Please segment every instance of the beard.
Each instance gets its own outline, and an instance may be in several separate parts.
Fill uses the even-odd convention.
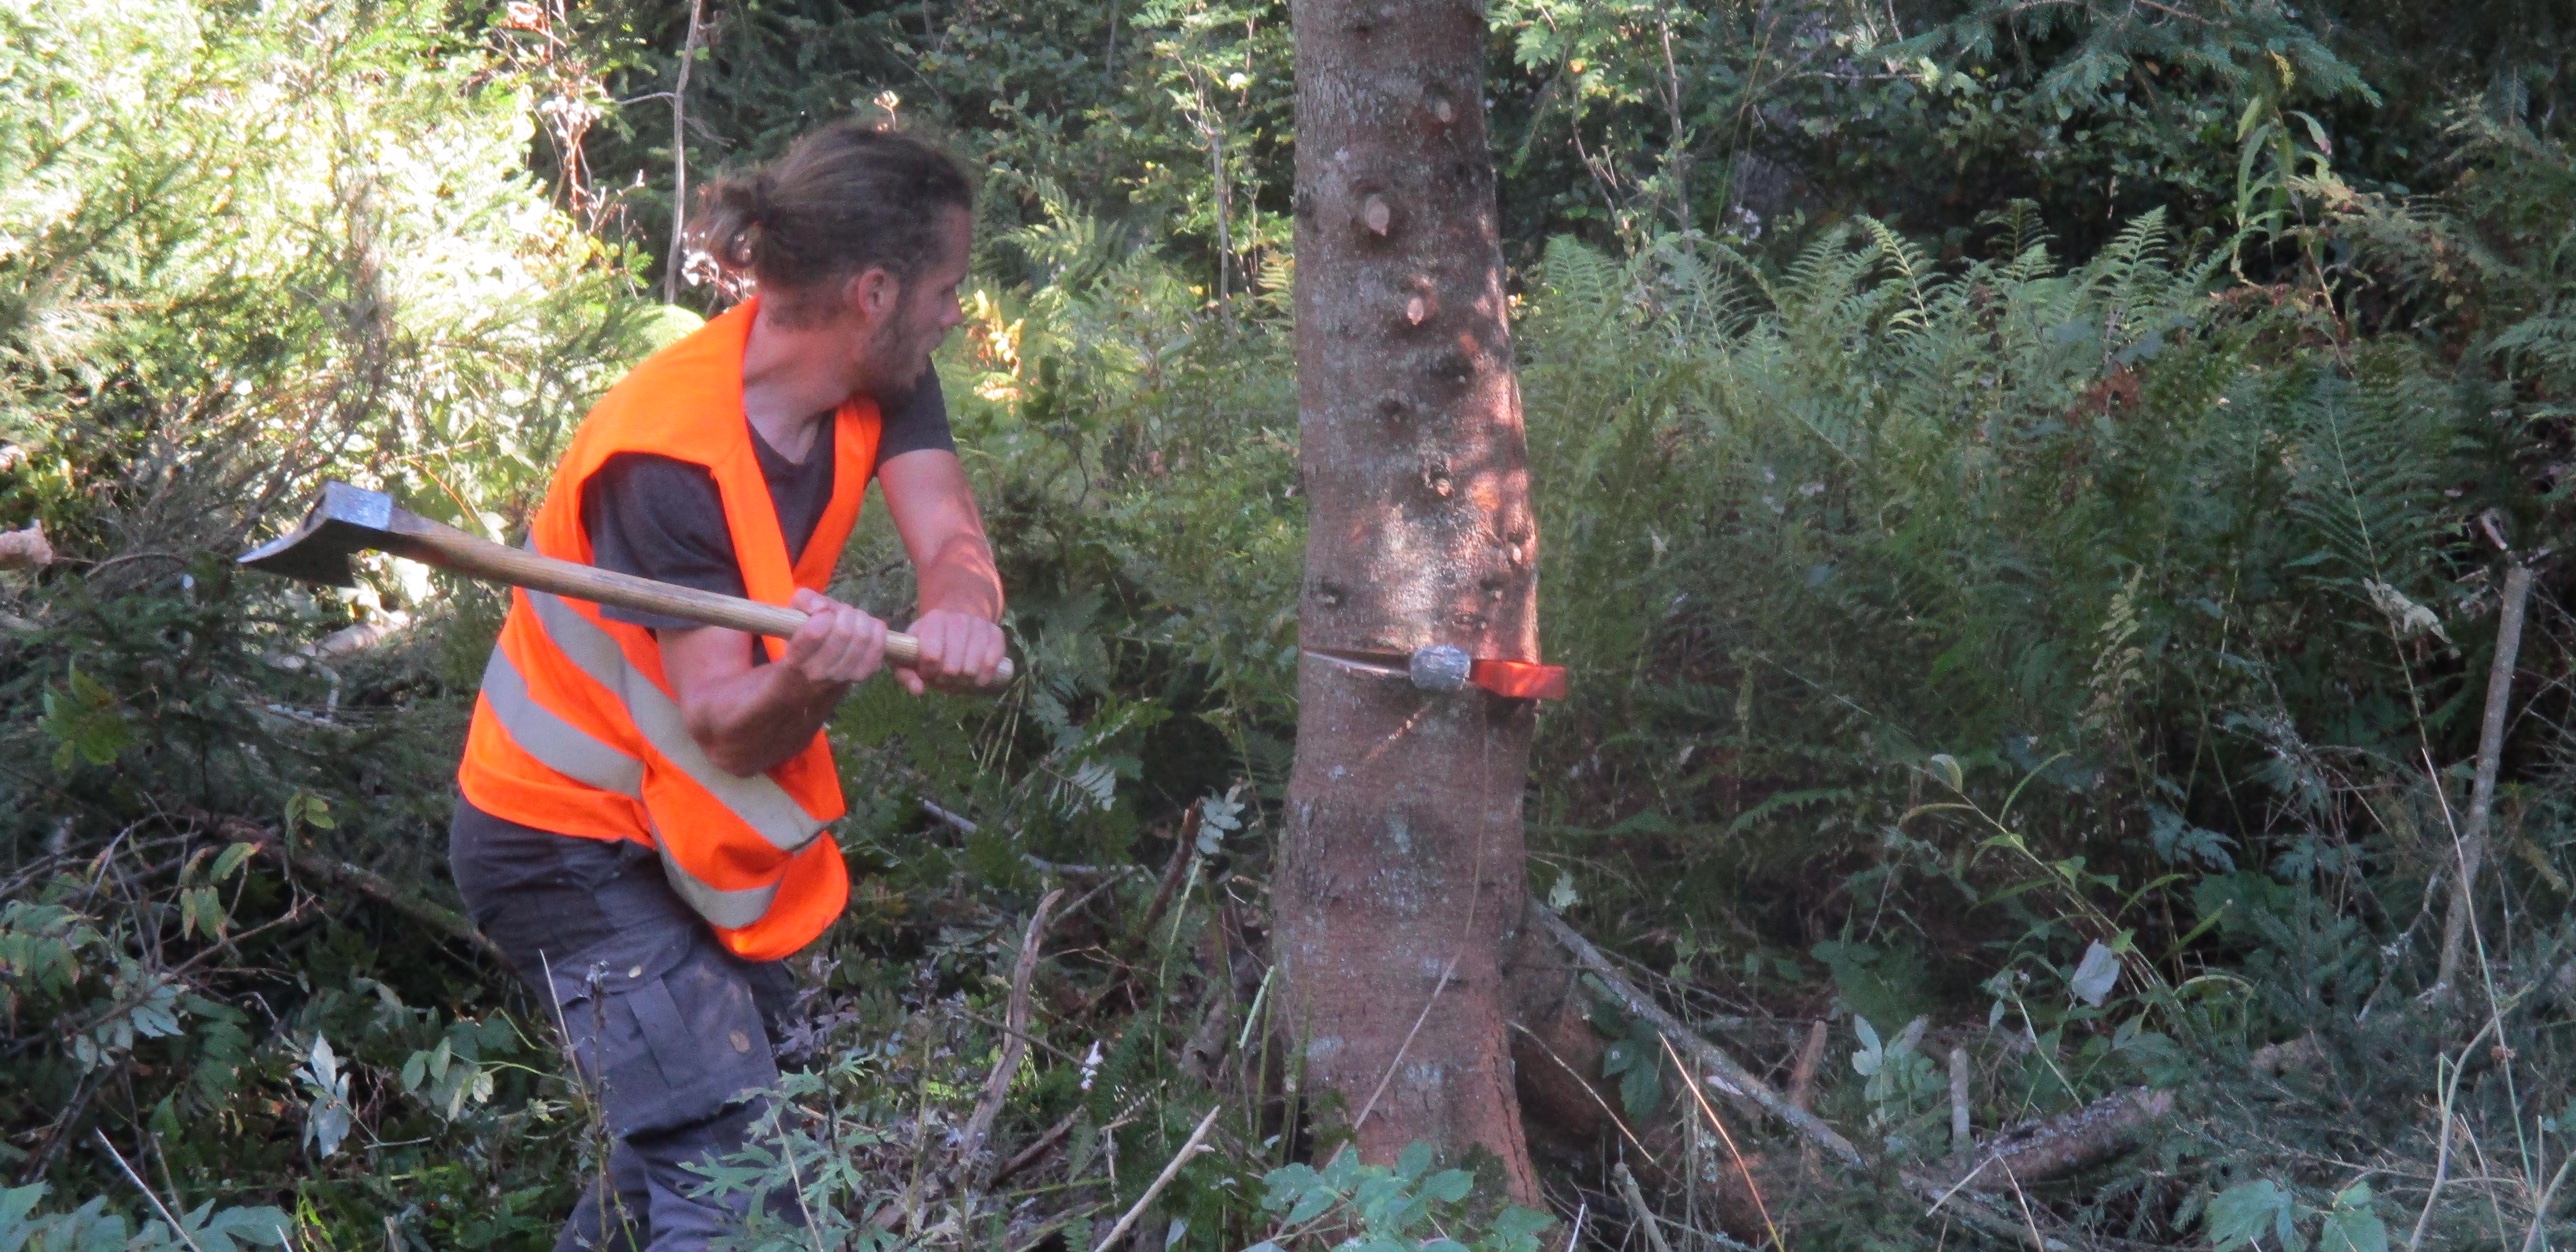
[[[920,325],[901,320],[886,326],[868,347],[868,372],[871,379],[870,391],[883,411],[893,412],[907,404],[919,387],[930,368],[932,352],[945,332],[934,324]]]

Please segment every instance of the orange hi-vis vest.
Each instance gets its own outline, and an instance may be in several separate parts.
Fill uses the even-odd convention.
[[[495,817],[567,836],[635,841],[657,850],[671,885],[734,954],[754,961],[786,957],[818,937],[840,915],[849,894],[845,864],[826,827],[845,810],[831,754],[820,733],[796,756],[759,777],[731,775],[710,762],[684,725],[652,630],[604,618],[592,603],[519,589],[487,666],[457,780],[467,800]],[[875,461],[882,420],[873,400],[855,398],[835,412],[833,495],[799,560],[790,564],[777,513],[756,459],[742,397],[742,357],[758,302],[738,306],[643,362],[600,400],[577,432],[532,527],[528,544],[544,555],[590,564],[593,551],[580,517],[584,484],[614,454],[649,453],[704,466],[717,485],[747,594],[756,601],[786,605],[797,587],[824,590],[857,516]],[[773,662],[784,653],[781,640],[764,639]]]

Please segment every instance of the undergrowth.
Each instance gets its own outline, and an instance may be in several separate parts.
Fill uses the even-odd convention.
[[[1517,297],[1541,529],[1546,651],[1574,667],[1573,698],[1546,711],[1529,794],[1535,887],[1688,1023],[1785,1088],[1823,1023],[1807,1096],[1875,1172],[1838,1174],[1672,1061],[1662,1035],[1595,990],[1591,1073],[1616,1123],[1551,1155],[1547,1218],[1473,1188],[1474,1161],[1366,1163],[1311,1138],[1295,1060],[1270,1029],[1265,870],[1291,739],[1301,530],[1288,266],[1257,203],[1221,281],[1192,253],[1031,169],[1005,180],[965,332],[942,353],[960,440],[1002,556],[1025,679],[992,701],[861,691],[832,728],[853,808],[834,831],[857,872],[850,918],[797,962],[805,993],[769,1132],[708,1184],[788,1183],[811,1225],[746,1234],[758,1247],[1092,1246],[1119,1222],[1163,1248],[1651,1246],[1915,1246],[1969,1238],[1891,1180],[1965,1166],[1951,1125],[1963,1105],[1975,1143],[2145,1090],[2167,1101],[2111,1151],[1987,1195],[2059,1240],[2108,1246],[2538,1247],[2565,1240],[2576,989],[2565,578],[2567,397],[2576,392],[2566,148],[2501,98],[2455,112],[2438,196],[2346,186],[2313,149],[2271,147],[2296,118],[2241,127],[2232,240],[2136,213],[2086,256],[2063,256],[2029,205],[2000,206],[1948,253],[1869,217],[1838,222],[1776,252],[1646,222],[1544,244]],[[0,584],[0,1246],[538,1246],[599,1156],[599,1129],[542,1016],[457,919],[441,866],[450,769],[499,606],[491,594],[387,562],[337,598],[233,573],[227,559],[330,476],[391,488],[433,517],[509,536],[584,403],[668,326],[630,255],[521,164],[599,84],[567,90],[519,14],[465,35],[439,5],[206,10],[177,3],[47,15],[11,8],[0,114],[0,522],[45,522],[65,559]],[[2473,790],[2505,569],[2536,568],[2462,986],[2432,986]],[[1215,19],[1156,9],[1157,87],[1218,110]],[[872,509],[838,590],[886,614],[910,600],[899,544]],[[989,1160],[957,1151],[1013,1031],[1027,1017]],[[1088,151],[1022,115],[1010,154]],[[1016,997],[1028,915],[1063,894]],[[1175,200],[1193,238],[1220,220],[1194,190]]]

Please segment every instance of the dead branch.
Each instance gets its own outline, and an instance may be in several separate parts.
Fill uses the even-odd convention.
[[[93,1137],[98,1146],[105,1150],[125,1177],[145,1196],[155,1210],[192,1252],[204,1252],[189,1233],[187,1228],[115,1147],[102,1129],[93,1128]]]
[[[664,304],[675,303],[683,266],[687,213],[686,102],[692,68],[704,29],[702,0],[692,0],[675,86],[672,95],[672,113],[674,178],[672,228],[663,287]]]
[[[1613,1165],[1613,1175],[1622,1197],[1631,1212],[1635,1227],[1643,1232],[1652,1252],[1674,1252],[1660,1230],[1658,1219],[1647,1204],[1633,1174],[1624,1162]]]
[[[292,846],[265,827],[246,818],[214,814],[185,807],[174,814],[182,820],[209,827],[219,837],[256,845],[259,851],[276,855],[293,869],[353,891],[446,938],[465,945],[502,968],[515,968],[505,953],[462,914],[420,898],[372,870],[298,846]]]
[[[2532,582],[2531,568],[2516,561],[2508,570],[2504,580],[2498,633],[2487,686],[2479,746],[2476,753],[2472,797],[2465,823],[2457,833],[2457,876],[2445,922],[2437,978],[2427,998],[2441,999],[2455,990],[2475,911],[2474,887],[2485,853],[2516,665]]]
[[[2101,1099],[2071,1113],[2023,1125],[1998,1135],[1948,1182],[1972,1190],[2009,1191],[2013,1179],[2035,1182],[2069,1175],[2132,1149],[2147,1126],[2173,1112],[2174,1093],[2142,1087]]]
[[[1156,893],[1149,904],[1138,930],[1139,934],[1149,935],[1170,903],[1191,858],[1201,820],[1202,801],[1193,803],[1186,813],[1176,843],[1175,850],[1160,879]]]
[[[1627,980],[1603,952],[1534,899],[1528,903],[1528,916],[1617,998],[1625,1010],[1655,1026],[1673,1048],[1723,1090],[1771,1115],[1844,1167],[1866,1173],[1871,1163],[1851,1142],[1812,1113],[1787,1100],[1717,1046],[1696,1035],[1646,993]],[[1958,1187],[1944,1188],[1939,1180],[1915,1170],[1900,1170],[1899,1179],[1906,1189],[1932,1202],[1936,1211],[1946,1204],[1958,1219],[1997,1237],[2020,1243],[2022,1225],[1991,1209],[1981,1197],[1955,1197]]]
[[[1067,878],[1084,877],[1118,878],[1135,871],[1134,866],[1102,866],[1076,863],[1054,862],[1023,853],[1020,858],[1022,862],[1038,872]],[[980,824],[972,819],[948,809],[926,798],[917,798],[918,806],[936,820],[964,834],[971,835],[980,833]]]
[[[1949,1095],[1951,1104],[1951,1143],[1953,1154],[1964,1157],[1973,1149],[1971,1113],[1969,1059],[1964,1047],[1952,1047],[1947,1058]]]
[[[1601,951],[1550,910],[1533,900],[1528,908],[1537,925],[1558,942],[1582,966],[1601,980],[1628,1012],[1647,1021],[1672,1040],[1677,1050],[1711,1077],[1725,1092],[1748,1102],[1782,1122],[1848,1167],[1866,1168],[1864,1157],[1849,1141],[1810,1112],[1792,1103],[1715,1045],[1700,1038],[1643,991],[1629,982]]]
[[[1181,1168],[1200,1151],[1209,1132],[1223,1108],[1221,1104],[1210,1109],[1178,1152],[1174,1155],[1147,1189],[1121,1217],[1105,1238],[1095,1245],[1094,1252],[1105,1252],[1114,1247],[1177,1175]]]
[[[504,951],[482,934],[466,916],[410,894],[383,876],[360,866],[298,848],[284,850],[289,860],[298,869],[350,889],[454,941],[465,945],[504,968],[515,968]]]
[[[1069,1133],[1076,1124],[1083,1110],[1077,1108],[1045,1131],[1027,1146],[997,1167],[988,1181],[988,1185],[997,1186],[1037,1162]]]
[[[983,1146],[1026,1052],[1026,1032],[1029,1013],[1029,987],[1039,960],[1049,913],[1065,892],[1059,887],[1042,898],[1030,918],[1013,972],[1001,1052],[958,1144],[959,1172],[974,1183],[980,1183],[984,1162]]]
[[[1813,1110],[1813,1084],[1825,1054],[1829,1036],[1828,1022],[1820,1019],[1812,1023],[1795,1061],[1791,1075],[1789,1097],[1792,1104],[1803,1110]]]

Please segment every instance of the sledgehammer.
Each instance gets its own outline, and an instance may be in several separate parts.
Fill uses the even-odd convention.
[[[416,560],[466,577],[779,638],[790,638],[809,618],[795,609],[648,579],[550,557],[496,543],[395,507],[390,496],[333,480],[297,530],[237,558],[239,565],[318,584],[346,587],[356,585],[350,557],[370,549]],[[909,666],[919,658],[919,640],[905,633],[888,633],[884,653],[890,663]],[[1014,676],[1011,662],[1005,657],[996,676],[1005,683]]]

